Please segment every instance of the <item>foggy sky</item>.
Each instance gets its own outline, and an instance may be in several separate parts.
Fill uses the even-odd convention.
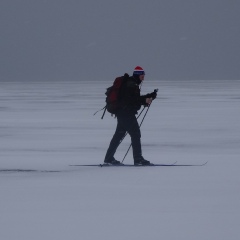
[[[13,0],[0,0],[0,81],[19,80],[41,81],[46,80],[79,80],[112,79],[126,72],[131,73],[136,65],[142,66],[146,72],[146,78],[151,79],[240,79],[240,26],[240,0],[234,0],[121,0],[117,1],[111,0],[25,0],[21,1]]]

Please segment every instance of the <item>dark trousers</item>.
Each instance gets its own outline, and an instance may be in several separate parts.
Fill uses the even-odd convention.
[[[114,155],[121,141],[127,132],[128,132],[131,138],[133,153],[133,158],[136,159],[142,156],[141,141],[141,134],[138,122],[136,117],[134,113],[129,113],[122,111],[121,113],[117,114],[117,125],[116,130],[111,141],[105,157],[105,160],[111,159]]]

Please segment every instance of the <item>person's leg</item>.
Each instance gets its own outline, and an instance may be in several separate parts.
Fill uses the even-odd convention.
[[[135,115],[129,119],[129,122],[132,123],[128,125],[127,130],[131,137],[132,143],[133,152],[134,164],[137,165],[150,165],[150,163],[149,161],[144,159],[142,155],[141,138],[141,133],[139,125]]]
[[[110,161],[114,160],[114,155],[121,141],[125,135],[126,134],[126,130],[123,128],[121,123],[119,123],[119,119],[118,118],[118,123],[116,129],[116,130],[110,143],[108,150],[107,150],[104,162],[112,162]]]

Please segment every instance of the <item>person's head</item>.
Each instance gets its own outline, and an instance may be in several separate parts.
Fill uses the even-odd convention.
[[[145,73],[142,67],[138,66],[136,66],[133,72],[133,77],[139,81],[139,85],[144,79]]]

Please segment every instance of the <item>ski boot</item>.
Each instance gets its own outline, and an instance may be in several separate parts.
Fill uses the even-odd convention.
[[[104,160],[104,164],[115,165],[124,165],[119,161],[114,158],[115,157],[110,157],[112,158],[106,159]]]
[[[142,157],[135,158],[134,161],[134,165],[136,166],[147,165],[151,165],[150,161],[146,160],[141,156]]]

